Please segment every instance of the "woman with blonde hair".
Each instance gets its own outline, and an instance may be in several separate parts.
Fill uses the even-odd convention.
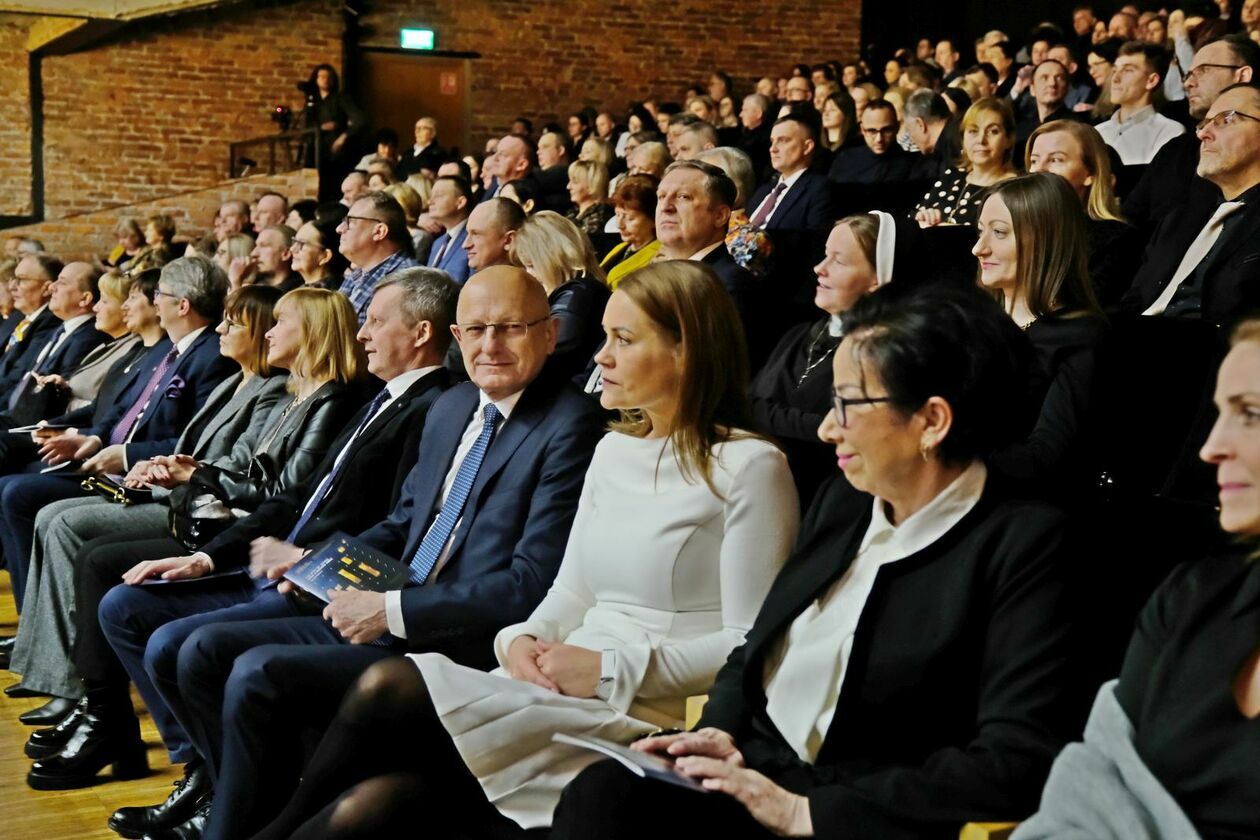
[[[568,191],[574,207],[565,215],[589,236],[602,233],[606,225],[613,215],[612,207],[607,203],[609,175],[607,166],[591,161],[578,160],[569,165],[568,172],[569,177]]]
[[[547,294],[551,315],[558,323],[557,342],[548,364],[568,377],[585,369],[601,339],[599,322],[610,293],[588,238],[569,220],[553,211],[540,211],[527,218],[509,245],[509,255],[513,263],[523,268],[542,285]]]
[[[578,160],[592,162],[601,165],[610,171],[615,158],[615,150],[609,141],[596,137],[590,137],[582,145],[579,151]]]
[[[1015,122],[1011,106],[1003,100],[989,96],[971,105],[963,116],[961,123],[963,156],[956,165],[946,168],[916,207],[914,218],[923,228],[938,225],[974,225],[977,213],[990,188],[1019,174],[1012,159],[1015,146]]]
[[[1038,367],[1029,385],[1029,414],[1038,418],[1030,434],[1021,442],[994,453],[989,465],[1041,494],[1066,498],[1083,489],[1082,431],[1089,416],[1096,351],[1108,327],[1093,292],[1088,272],[1088,237],[1085,214],[1077,196],[1064,178],[1048,173],[1035,173],[1000,183],[985,200],[977,222],[978,240],[972,252],[978,259],[980,285],[993,292],[1011,318],[1027,334],[1037,354]]]
[[[248,258],[252,252],[255,245],[254,239],[246,233],[233,233],[224,238],[219,244],[213,258],[214,262],[222,268],[225,273],[229,270],[233,260],[239,258]]]
[[[382,192],[393,197],[403,209],[408,231],[411,235],[417,261],[422,265],[426,262],[436,236],[418,226],[419,217],[426,211],[427,203],[419,191],[414,188],[410,180],[406,182],[395,182],[383,188]],[[424,184],[426,179],[418,178]]]
[[[395,830],[413,834],[415,801],[439,801],[457,813],[468,836],[506,836],[548,825],[563,785],[600,755],[551,740],[554,734],[594,736],[624,743],[662,726],[681,726],[686,696],[706,690],[729,653],[737,647],[790,547],[798,525],[797,503],[785,459],[776,447],[748,431],[747,374],[739,315],[710,267],[692,261],[663,261],[646,267],[623,279],[604,313],[605,348],[596,357],[605,374],[601,405],[622,415],[595,449],[560,570],[551,589],[527,621],[500,630],[493,647],[501,667],[490,674],[461,666],[436,653],[396,658],[374,664],[351,690],[282,814],[256,838],[394,835]],[[390,732],[389,740],[367,734]]]
[[[1096,297],[1104,307],[1117,304],[1131,284],[1140,263],[1145,243],[1139,230],[1124,220],[1114,186],[1116,181],[1107,147],[1095,128],[1073,120],[1056,120],[1040,126],[1030,136],[1024,153],[1027,172],[1051,172],[1065,179],[1080,198],[1088,217],[1089,271]]]

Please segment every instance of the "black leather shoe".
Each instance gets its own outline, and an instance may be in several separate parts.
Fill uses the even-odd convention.
[[[158,830],[144,835],[143,840],[199,840],[202,836],[207,825],[212,803],[212,797],[206,797],[192,817],[180,824],[171,828]]]
[[[97,775],[104,767],[112,765],[113,779],[118,780],[141,778],[149,773],[144,743],[140,738],[138,722],[133,715],[130,720],[119,720],[117,715],[98,716],[88,711],[61,752],[54,756],[34,762],[27,778],[28,784],[34,790],[60,790],[81,788],[96,783]]]
[[[44,705],[21,714],[18,719],[21,723],[32,726],[54,726],[61,722],[74,708],[78,701],[67,698],[54,697]]]
[[[13,650],[16,640],[16,636],[0,636],[0,651],[9,652]]]
[[[44,759],[55,755],[63,749],[83,719],[87,709],[87,698],[82,698],[72,712],[55,727],[37,730],[30,735],[24,749],[25,754],[31,759]]]
[[[50,696],[44,693],[32,690],[23,686],[19,683],[5,687],[2,693],[11,698],[29,698],[33,697]]]
[[[201,806],[209,802],[213,790],[209,775],[204,763],[198,761],[185,766],[183,777],[174,783],[174,789],[165,801],[155,806],[119,808],[109,819],[108,827],[123,837],[136,840],[150,834],[177,827],[194,817]]]

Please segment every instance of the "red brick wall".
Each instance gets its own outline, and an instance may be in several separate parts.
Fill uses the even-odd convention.
[[[618,3],[601,0],[484,0],[373,0],[363,23],[374,29],[364,44],[397,47],[399,28],[420,25],[435,29],[439,49],[481,52],[482,58],[472,62],[472,110],[474,145],[480,147],[487,136],[504,133],[517,115],[529,116],[537,126],[585,106],[623,111],[629,102],[652,96],[680,102],[686,87],[706,81],[712,69],[723,69],[737,79],[737,92],[748,93],[756,77],[785,75],[792,63],[855,58],[860,42],[860,3],[829,0],[713,0],[694,4],[665,0],[638,0]]]
[[[220,183],[213,187],[173,196],[159,200],[134,204],[5,230],[3,236],[17,235],[37,238],[51,252],[66,260],[88,260],[108,253],[116,243],[113,233],[118,221],[126,216],[141,221],[151,215],[164,214],[175,217],[177,227],[176,238],[180,241],[194,240],[211,232],[213,219],[220,205],[229,199],[253,200],[264,192],[275,191],[288,196],[291,201],[307,198],[316,198],[318,182],[315,170],[309,169],[272,176],[258,176]]]
[[[114,40],[76,54],[44,58],[46,218],[54,218],[153,199],[225,180],[229,142],[275,133],[269,110],[281,101],[300,111],[301,95],[293,85],[308,76],[313,65],[326,61],[340,68],[342,20],[339,0],[306,0],[302,2],[231,4],[211,11],[143,22],[125,30]]]
[[[23,24],[0,24],[0,215],[27,215],[31,213],[31,151],[27,37],[27,29]]]

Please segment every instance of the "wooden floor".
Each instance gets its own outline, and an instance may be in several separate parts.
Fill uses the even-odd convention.
[[[117,807],[151,804],[162,801],[170,791],[171,784],[180,774],[178,769],[170,767],[166,752],[146,712],[141,714],[142,733],[147,746],[152,774],[144,779],[122,782],[110,782],[107,767],[96,786],[75,791],[43,792],[31,790],[24,781],[31,763],[22,750],[31,729],[16,720],[20,713],[43,704],[44,698],[14,700],[0,693],[0,809],[0,840],[83,840],[119,837],[105,826],[109,816]],[[0,635],[16,633],[17,621],[7,574],[0,573]],[[0,689],[17,682],[17,676],[0,669]],[[143,709],[133,692],[137,710]]]

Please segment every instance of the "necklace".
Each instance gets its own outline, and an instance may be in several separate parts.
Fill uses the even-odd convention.
[[[839,342],[824,347],[820,355],[815,359],[814,354],[818,347],[820,340],[825,337],[830,338],[825,321],[821,329],[811,342],[807,349],[805,369],[798,379],[795,387],[799,388],[809,376],[811,372],[829,358],[835,351]]]

